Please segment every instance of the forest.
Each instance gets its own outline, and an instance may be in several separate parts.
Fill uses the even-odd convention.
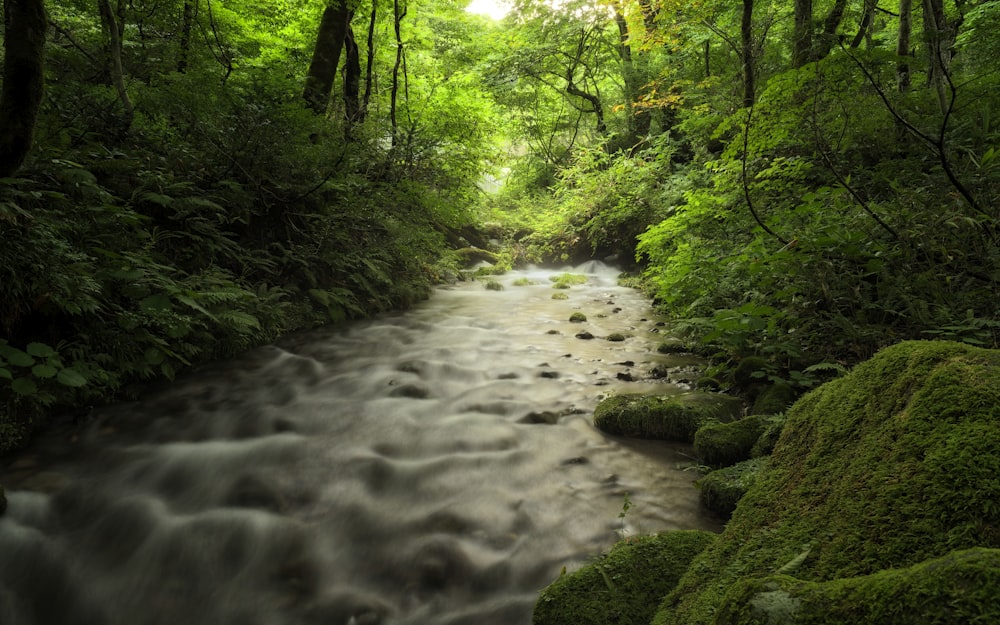
[[[285,0],[263,3],[240,0],[5,0],[3,83],[0,108],[0,451],[17,448],[56,411],[84,412],[206,361],[229,356],[293,331],[407,306],[426,296],[435,283],[460,278],[464,259],[487,256],[494,272],[525,264],[613,258],[673,322],[672,330],[712,358],[721,373],[751,356],[764,359],[761,375],[803,390],[837,375],[886,346],[906,339],[939,338],[996,348],[999,334],[1000,257],[996,201],[1000,177],[1000,2],[989,0],[795,0],[791,2],[692,0],[518,0],[500,20],[470,13],[456,0]]]

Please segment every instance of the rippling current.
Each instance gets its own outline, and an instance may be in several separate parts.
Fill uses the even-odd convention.
[[[0,622],[4,625],[331,625],[412,624],[527,625],[537,593],[565,568],[572,570],[625,535],[691,528],[719,530],[718,524],[699,510],[693,474],[680,468],[689,459],[685,446],[611,438],[593,429],[590,414],[600,398],[614,392],[681,392],[697,370],[692,358],[656,354],[661,335],[643,296],[616,284],[616,272],[596,262],[573,270],[588,275],[587,284],[556,292],[548,278],[557,271],[534,269],[501,275],[502,292],[473,281],[439,289],[430,300],[405,313],[292,336],[234,359],[203,368],[143,400],[99,410],[85,423],[55,428],[24,455],[5,461],[0,477],[7,490],[9,509],[0,520]],[[567,321],[578,310],[589,318],[584,324]],[[606,340],[617,331],[625,341]]]

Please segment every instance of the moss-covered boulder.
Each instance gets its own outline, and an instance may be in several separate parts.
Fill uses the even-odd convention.
[[[773,415],[784,411],[793,404],[797,396],[796,390],[789,384],[785,382],[776,382],[776,383],[765,386],[759,390],[753,403],[751,410],[751,414],[760,415]]]
[[[475,247],[465,247],[454,251],[460,262],[463,266],[470,267],[481,262],[486,262],[492,264],[497,264],[498,258],[496,254],[487,250]]]
[[[787,419],[787,415],[783,413],[765,416],[766,424],[765,428],[751,449],[751,457],[755,458],[771,454],[779,439],[785,423]]]
[[[838,579],[873,575],[888,569],[905,569],[954,551],[976,547],[1000,548],[1000,364],[1000,352],[949,342],[916,341],[887,348],[846,375],[804,396],[790,409],[779,442],[717,541],[693,561],[691,568],[665,600],[653,620],[654,625],[696,625],[714,623],[721,609],[742,613],[747,594],[731,594],[778,573],[791,574],[808,589]],[[827,618],[824,623],[862,622],[968,622],[960,618],[923,619],[921,613],[935,614],[944,608],[923,602],[917,588],[891,601],[912,613],[891,621],[859,617]],[[996,575],[960,581],[969,595],[1000,597]],[[775,616],[770,622],[816,622]]]
[[[729,422],[739,417],[743,406],[738,399],[722,394],[695,391],[676,395],[658,396],[631,394],[615,395],[604,400],[595,408],[594,419],[595,426],[608,433],[623,436],[691,442],[695,433],[700,427],[713,422]]]
[[[583,313],[578,311],[572,313],[569,318],[569,321],[575,323],[582,323],[587,321],[587,316]]]
[[[542,592],[535,606],[532,623],[538,625],[647,625],[661,599],[672,589],[695,556],[702,551],[717,537],[709,532],[688,530],[669,532],[653,536],[633,538],[620,542],[609,552],[577,571],[560,577]]]
[[[743,461],[731,466],[709,472],[706,476],[698,482],[700,503],[707,509],[721,517],[729,517],[736,508],[738,502],[754,484],[761,467],[766,460],[765,456]]]
[[[900,625],[1000,623],[1000,602],[996,593],[1000,585],[1000,549],[973,548],[954,552],[903,569],[889,569],[870,575],[820,582],[803,581],[788,575],[779,575],[737,583],[729,590],[715,619],[716,625],[766,625],[780,623],[794,623],[798,625],[826,625],[848,623],[868,623],[882,625]]]
[[[694,435],[693,447],[696,454],[704,464],[718,468],[725,467],[750,458],[752,449],[769,424],[765,416],[753,415],[727,423],[710,423],[698,429]]]

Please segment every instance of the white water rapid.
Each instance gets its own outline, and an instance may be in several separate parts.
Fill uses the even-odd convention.
[[[55,428],[23,455],[5,460],[0,471],[10,507],[0,521],[0,624],[22,625],[528,625],[536,595],[566,567],[571,571],[625,535],[673,529],[721,529],[698,508],[695,474],[679,468],[690,460],[686,446],[610,438],[593,428],[590,415],[600,398],[612,392],[680,392],[696,374],[697,361],[690,357],[655,353],[661,338],[647,301],[639,293],[616,285],[616,272],[596,262],[570,270],[588,275],[587,284],[558,292],[547,278],[562,271],[533,269],[500,276],[501,292],[474,281],[439,289],[430,300],[405,313],[296,335],[228,361],[203,368],[144,399],[96,411],[87,422]],[[577,310],[588,316],[585,324],[567,321]],[[627,493],[632,508],[620,519]],[[606,340],[617,331],[625,341]]]

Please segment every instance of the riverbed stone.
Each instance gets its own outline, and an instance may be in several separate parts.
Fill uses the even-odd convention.
[[[575,337],[579,339],[586,340],[590,340],[595,338],[591,332],[583,331],[576,334]]]
[[[947,341],[909,341],[887,348],[843,377],[836,379],[805,395],[790,409],[779,441],[717,541],[698,556],[654,616],[652,625],[707,625],[711,623],[941,623],[1000,622],[1000,563],[995,550],[1000,549],[1000,451],[1000,352]]]
[[[653,614],[659,601],[675,585],[694,557],[703,550],[715,539],[715,535],[708,532],[693,530],[679,530],[651,536],[629,538],[618,543],[608,552],[575,572],[563,575],[542,591],[535,606],[532,623],[538,625],[646,625]]]
[[[587,318],[585,314],[580,312],[574,312],[569,316],[569,321],[575,323],[582,323],[587,321]]]
[[[704,425],[714,422],[731,422],[741,414],[742,404],[739,399],[717,393],[707,393],[698,391],[665,396],[632,394],[615,395],[604,400],[595,408],[594,421],[596,427],[610,434],[642,438],[691,442],[696,431]]]
[[[622,342],[626,340],[626,336],[621,333],[611,333],[605,338],[611,342]]]

